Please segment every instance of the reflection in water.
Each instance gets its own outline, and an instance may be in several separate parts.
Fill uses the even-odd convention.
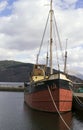
[[[72,121],[73,126],[73,130],[83,130],[83,112],[81,111],[76,111],[74,112],[73,113],[73,123]]]
[[[75,118],[82,123],[83,123],[83,111],[75,111],[73,115],[74,115],[74,119]]]
[[[58,114],[51,113],[47,113],[34,110],[30,109],[24,102],[24,96],[23,92],[0,92],[0,130],[68,130],[60,118]],[[70,112],[62,114],[62,116],[68,125],[71,129],[72,130],[83,130],[83,113],[81,112]]]
[[[30,109],[30,108],[25,105],[24,106],[25,111],[27,111],[27,116],[32,123],[34,125],[32,130],[34,129],[35,130],[68,130],[60,118],[58,114],[48,113],[38,111]],[[62,116],[68,125],[71,126],[72,118],[72,114],[73,113],[70,112],[62,114]]]

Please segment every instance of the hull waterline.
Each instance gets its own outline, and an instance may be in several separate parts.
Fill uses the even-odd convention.
[[[31,92],[29,88],[26,92],[25,90],[24,99],[27,105],[34,109],[41,111],[52,112],[57,112],[57,111],[51,98],[50,94],[48,90],[48,87],[46,87],[43,85],[39,86],[41,87],[37,86],[36,86],[34,90],[32,88]],[[61,86],[60,87],[56,84],[55,86],[51,85],[53,86],[49,86],[51,94],[53,98],[57,108],[59,111],[60,112],[64,112],[71,111],[72,107],[72,93],[68,88],[66,89],[65,87]],[[66,83],[67,85],[67,80]],[[30,87],[32,86],[27,86]],[[40,89],[37,88],[39,87]]]

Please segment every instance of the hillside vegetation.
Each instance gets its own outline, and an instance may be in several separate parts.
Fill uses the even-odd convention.
[[[32,72],[33,64],[29,63],[24,63],[16,61],[9,60],[11,61],[6,60],[4,61],[0,61],[0,82],[24,82],[29,81],[30,76],[29,78],[30,72]],[[82,80],[74,76],[69,76],[69,77],[72,81],[79,82],[83,82]]]
[[[7,60],[3,61],[0,61],[0,70],[3,70],[8,67],[21,64],[21,62],[12,61],[12,60],[9,61]]]
[[[0,82],[24,82],[29,80],[29,74],[32,69],[33,65],[29,63],[24,63],[16,61],[10,61],[4,60],[6,61],[0,61]]]

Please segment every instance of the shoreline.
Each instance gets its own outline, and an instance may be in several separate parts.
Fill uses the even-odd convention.
[[[24,92],[24,87],[0,87],[0,91],[4,91],[17,92]]]

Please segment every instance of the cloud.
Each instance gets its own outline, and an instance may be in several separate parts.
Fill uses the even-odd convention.
[[[79,0],[63,0],[63,2],[66,2],[68,4],[74,4]]]
[[[0,28],[1,31],[0,32],[2,33],[1,36],[3,33],[6,40],[6,41],[7,42],[3,41],[4,43],[9,45],[6,47],[13,49],[28,49],[32,48],[31,49],[33,48],[27,44],[29,44],[33,46],[34,48],[38,45],[35,45],[38,43],[39,39],[40,38],[36,38],[40,36],[39,32],[40,32],[41,28],[39,29],[38,30],[39,22],[43,20],[42,19],[38,19],[41,13],[42,13],[44,12],[40,10],[40,14],[39,14],[35,15],[32,14],[36,14],[38,7],[39,9],[38,5],[39,7],[40,1],[39,4],[37,2],[34,9],[33,7],[35,2],[31,2],[30,0],[29,4],[26,0],[25,1],[19,0],[19,1],[14,3],[12,6],[13,10],[13,14],[7,17],[1,17],[1,19],[0,23],[2,26]],[[38,18],[37,22],[34,21]],[[32,10],[31,8],[32,6]],[[20,48],[19,46],[20,44]],[[3,39],[4,40],[4,37]]]
[[[1,1],[0,4],[0,14],[1,12],[1,11],[5,10],[6,6],[7,8],[8,2],[5,0],[3,1]]]
[[[27,62],[33,62],[33,64],[36,60],[35,56],[36,56],[38,52],[38,48],[40,45],[44,29],[50,6],[43,6],[50,3],[49,2],[48,0],[31,0],[29,1],[25,0],[21,0],[15,1],[13,0],[12,4],[11,5],[11,14],[7,15],[8,16],[4,15],[0,17],[0,59],[10,59]],[[68,39],[68,68],[74,68],[74,66],[79,68],[79,70],[83,70],[82,56],[83,54],[82,49],[83,51],[83,18],[82,16],[83,8],[75,8],[75,6],[77,2],[77,0],[57,0],[52,2],[54,2],[55,17],[57,17],[56,18],[58,29],[61,39],[63,47],[64,50],[65,46],[66,39]],[[9,2],[5,0],[3,2],[5,6],[4,6],[3,10],[5,10],[5,8],[9,8],[10,3],[6,3]],[[45,44],[49,41],[49,37],[47,40],[47,35],[49,31],[49,27],[45,39]],[[44,53],[41,57],[41,61],[43,61],[42,59],[45,54]],[[42,48],[43,52],[45,52],[44,49],[46,48]],[[80,68],[78,64],[78,63],[80,63]],[[70,65],[71,63],[71,67]]]
[[[79,0],[55,0],[57,1],[53,1],[56,6],[57,4],[57,8],[68,9],[75,8],[76,4],[78,1]]]

